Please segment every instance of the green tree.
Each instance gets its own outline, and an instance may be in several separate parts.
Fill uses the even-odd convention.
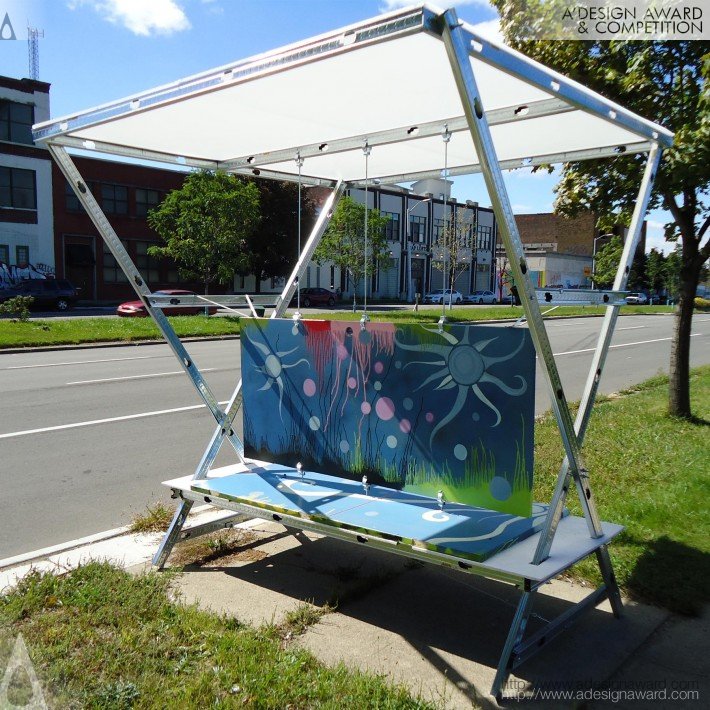
[[[649,287],[653,293],[661,293],[666,287],[665,273],[666,271],[666,259],[663,253],[653,248],[652,248],[647,257],[647,265],[646,269]]]
[[[701,270],[710,253],[710,241],[707,236],[710,219],[710,90],[707,83],[710,72],[710,43],[702,41],[533,41],[520,38],[540,20],[542,9],[551,7],[549,0],[491,0],[501,14],[503,33],[508,43],[534,59],[575,79],[643,116],[664,125],[675,133],[675,144],[665,152],[656,177],[649,208],[664,207],[674,219],[665,228],[666,239],[681,242],[679,296],[671,354],[669,410],[672,415],[691,417],[689,378],[690,334],[694,301]],[[645,156],[620,156],[612,160],[586,161],[565,164],[557,189],[556,211],[570,216],[583,209],[594,209],[600,217],[599,227],[606,231],[616,222],[628,223],[633,209],[645,162]]]
[[[456,280],[472,264],[476,246],[474,237],[476,232],[476,227],[474,213],[469,210],[457,210],[453,219],[449,219],[433,247],[433,259],[432,264],[435,269],[444,272],[444,287],[449,288],[453,291]],[[451,310],[452,305],[450,301],[446,302]]]
[[[206,294],[211,283],[229,284],[233,279],[234,273],[245,268],[249,264],[248,240],[260,221],[258,188],[253,184],[222,172],[200,171],[189,175],[180,188],[169,193],[160,205],[148,214],[148,223],[164,241],[164,246],[151,247],[148,254],[158,257],[169,257],[174,260],[183,278],[203,282]]]
[[[594,269],[593,280],[596,288],[608,288],[612,286],[621,257],[623,249],[622,239],[618,236],[613,236],[598,250],[594,262]]]
[[[364,279],[365,273],[372,274],[379,263],[389,258],[389,250],[384,230],[388,220],[375,209],[367,209],[367,254],[365,250],[365,205],[355,201],[350,197],[345,197],[338,203],[328,228],[314,254],[315,261],[320,264],[326,261],[331,261],[342,270],[346,270],[353,286],[353,310],[356,306],[356,297],[360,284]]]
[[[261,220],[259,224],[246,239],[245,252],[247,258],[243,266],[237,269],[237,273],[244,276],[254,274],[256,278],[256,292],[260,292],[261,280],[283,277],[290,273],[298,258],[298,226],[300,218],[303,241],[311,230],[315,216],[315,204],[307,190],[302,190],[301,209],[300,216],[298,209],[298,186],[292,183],[262,180],[255,183],[259,190],[259,199],[261,210]]]

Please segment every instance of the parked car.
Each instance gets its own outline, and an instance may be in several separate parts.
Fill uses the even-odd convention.
[[[451,291],[451,289],[438,289],[424,295],[423,303],[437,304],[446,303],[458,304],[463,301],[463,297],[461,293],[457,291]]]
[[[648,304],[648,300],[647,296],[643,293],[637,293],[633,292],[628,294],[625,299],[627,304],[645,305]]]
[[[327,305],[332,308],[338,299],[337,293],[328,289],[320,287],[309,287],[300,289],[300,305],[304,307]],[[297,297],[295,293],[289,305],[297,306]]]
[[[180,301],[179,297],[187,295],[197,295],[193,292],[188,290],[172,289],[155,291],[153,295],[172,296],[171,303],[174,303],[176,307],[167,307],[162,309],[163,314],[167,316],[192,315],[204,314],[205,310],[205,306],[177,307],[177,305]],[[146,308],[142,301],[136,300],[122,303],[118,306],[116,311],[117,315],[124,317],[147,317],[148,313]],[[216,306],[209,306],[207,308],[209,315],[213,315],[218,310]]]
[[[0,301],[4,301],[17,296],[28,296],[34,299],[31,308],[36,309],[55,309],[61,311],[66,311],[73,307],[77,299],[78,290],[72,283],[65,279],[30,279],[21,282],[10,288],[0,291]]]
[[[497,300],[496,296],[491,290],[476,290],[464,299],[465,302],[479,304],[496,304]]]

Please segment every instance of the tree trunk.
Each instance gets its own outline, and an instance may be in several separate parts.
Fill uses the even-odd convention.
[[[684,239],[684,252],[683,265],[681,269],[679,302],[676,311],[669,370],[669,415],[691,419],[690,386],[690,340],[694,302],[697,290],[697,283],[702,262],[696,253],[686,260],[685,253],[687,243]]]

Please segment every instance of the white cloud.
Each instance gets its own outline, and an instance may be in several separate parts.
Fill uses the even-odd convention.
[[[484,38],[499,43],[504,43],[503,35],[501,30],[499,18],[494,19],[478,23],[472,26],[473,30],[480,34]]]
[[[122,26],[137,35],[144,36],[150,36],[156,34],[170,34],[190,29],[191,25],[185,13],[176,0],[72,0],[68,3],[71,10],[83,6],[89,6],[104,19],[114,24]]]
[[[653,220],[647,220],[646,244],[645,246],[647,254],[653,248],[667,255],[675,249],[675,243],[666,241],[664,235],[664,223]]]

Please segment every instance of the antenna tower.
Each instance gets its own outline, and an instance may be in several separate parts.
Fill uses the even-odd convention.
[[[29,70],[29,77],[34,80],[39,80],[39,50],[38,39],[44,37],[44,31],[34,28],[28,26],[27,30],[28,34],[28,48]]]

